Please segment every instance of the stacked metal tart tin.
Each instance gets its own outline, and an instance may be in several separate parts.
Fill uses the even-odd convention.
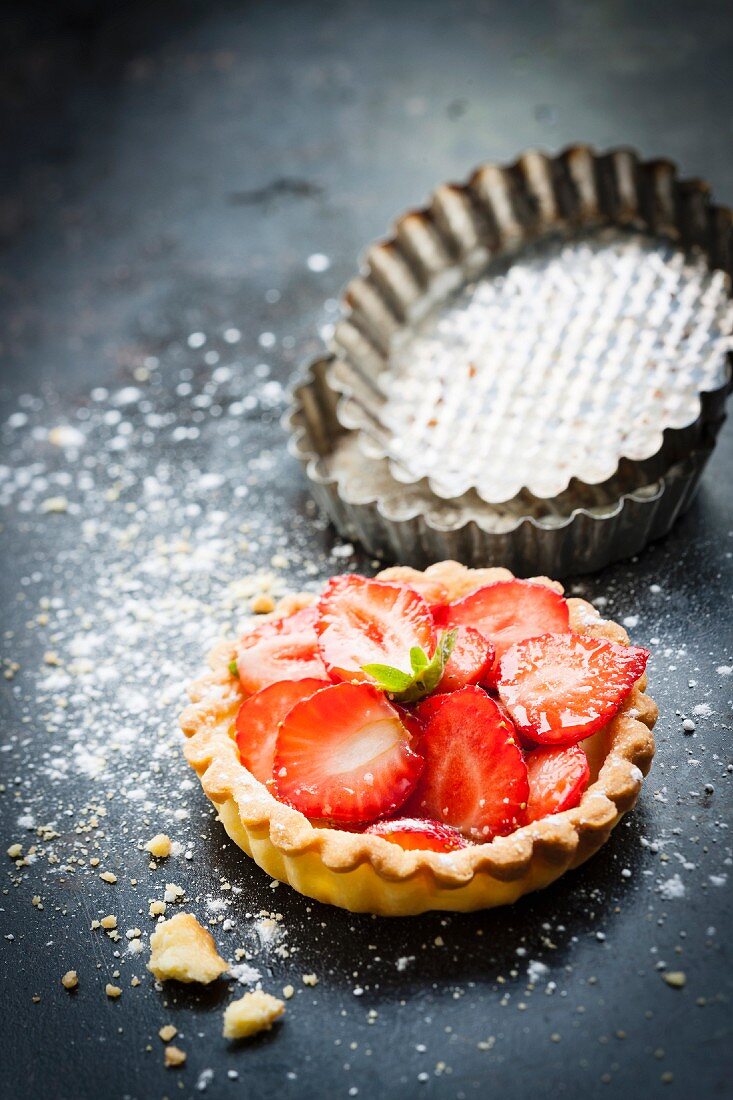
[[[642,162],[628,149],[599,154],[576,145],[554,158],[532,151],[510,166],[484,165],[463,185],[440,186],[424,209],[408,213],[397,222],[392,237],[368,250],[363,272],[347,285],[329,356],[313,363],[296,390],[288,419],[294,451],[303,463],[320,504],[345,536],[360,540],[370,553],[420,567],[449,556],[471,565],[503,564],[520,574],[588,572],[637,551],[666,532],[690,501],[722,422],[731,379],[733,215],[711,203],[705,183],[680,180],[668,161]]]

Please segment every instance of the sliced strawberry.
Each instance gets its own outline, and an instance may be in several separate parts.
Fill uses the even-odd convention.
[[[416,747],[416,740],[422,734],[425,722],[421,718],[418,712],[418,707],[410,707],[392,703],[396,711],[401,722],[410,734],[413,739],[413,747]]]
[[[443,671],[442,677],[438,685],[437,692],[451,692],[468,685],[479,683],[494,668],[495,652],[493,645],[477,630],[468,626],[457,626],[456,637],[452,651]]]
[[[280,620],[266,620],[257,624],[239,640],[236,657],[236,664],[242,686],[246,692],[253,693],[276,682],[312,678],[327,678],[326,669],[318,649],[318,640],[315,628],[317,613],[315,607],[308,607]]]
[[[544,585],[526,580],[513,579],[495,583],[478,589],[461,599],[434,612],[436,624],[440,626],[469,625],[489,639],[495,648],[497,661],[510,646],[520,641],[546,633],[567,631],[569,626],[567,603],[561,595]],[[488,686],[495,686],[490,673],[485,679]]]
[[[419,593],[430,606],[445,603],[447,599],[447,589],[443,583],[421,571],[405,567],[398,566],[389,568],[381,572],[378,579],[388,583],[406,586]]]
[[[621,645],[588,636],[566,633],[546,635],[518,643],[503,654],[499,671],[499,695],[515,723],[524,734],[536,743],[560,745],[573,744],[591,735],[611,720],[634,685],[644,672],[649,655],[645,649]]]
[[[435,649],[436,637],[432,616],[428,605],[420,595],[408,587],[353,575],[345,575],[331,579],[318,605],[319,615],[317,625],[321,653],[331,678],[353,682],[369,680],[363,665],[377,663],[390,666],[411,675],[410,648],[421,647],[429,657]]]
[[[373,685],[341,683],[324,688],[308,699],[295,705],[280,726],[275,752],[274,779],[278,796],[309,817],[346,825],[366,823],[396,811],[411,793],[422,769],[423,759],[410,748],[410,735],[401,722],[395,709]]]
[[[295,704],[330,684],[328,680],[309,678],[295,681],[284,681],[272,684],[250,696],[241,705],[236,718],[237,742],[242,763],[261,783],[271,783],[278,727]]]
[[[494,701],[480,687],[468,686],[444,698],[429,721],[419,743],[420,752],[425,756],[425,769],[405,811],[411,815],[434,819],[457,828],[467,836],[482,841],[512,832],[522,821],[528,794],[527,769],[521,752],[514,739],[514,729]]]
[[[406,850],[424,850],[442,853],[452,852],[466,847],[468,843],[458,830],[435,821],[409,818],[399,818],[379,822],[369,827],[365,833],[380,836],[384,839],[396,844]]]
[[[449,693],[434,693],[423,699],[418,703],[409,706],[405,705],[393,704],[397,711],[403,724],[408,730],[413,738],[413,747],[419,752],[419,741],[429,720],[445,700],[449,698]]]
[[[421,730],[425,728],[434,715],[443,704],[450,696],[450,692],[442,693],[437,693],[430,695],[411,708],[414,720],[419,723]]]
[[[577,806],[588,784],[590,772],[586,755],[580,744],[566,747],[547,747],[537,748],[530,752],[526,758],[529,786],[529,797],[526,814],[528,823]]]

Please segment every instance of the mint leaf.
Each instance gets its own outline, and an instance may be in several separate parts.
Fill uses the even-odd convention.
[[[374,663],[362,666],[362,670],[374,680],[379,688],[387,693],[395,695],[406,690],[412,682],[412,677],[401,670],[385,664]]]
[[[445,665],[454,647],[457,634],[455,630],[443,632],[438,642],[433,657],[429,659],[421,647],[413,647],[410,651],[410,661],[413,671],[412,675],[388,665],[376,663],[362,666],[362,671],[372,678],[378,688],[390,696],[394,701],[402,703],[415,703],[435,690],[441,680]]]
[[[410,661],[413,673],[417,675],[429,665],[429,659],[422,647],[417,646],[410,649]]]
[[[238,677],[238,667],[237,663],[236,658],[231,660],[228,666],[228,669],[232,677]]]

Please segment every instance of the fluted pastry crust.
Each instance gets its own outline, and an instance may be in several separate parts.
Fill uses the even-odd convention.
[[[184,752],[231,838],[269,874],[306,895],[347,909],[391,915],[412,915],[428,910],[466,911],[510,903],[526,893],[548,885],[567,870],[578,866],[599,849],[623,814],[634,806],[654,755],[653,727],[658,713],[654,701],[644,693],[646,675],[639,680],[612,721],[583,743],[591,768],[591,781],[577,807],[523,826],[510,835],[454,852],[407,851],[378,836],[312,825],[300,812],[278,801],[240,762],[233,728],[243,694],[228,670],[235,646],[231,640],[219,643],[208,656],[209,671],[189,687],[191,702],[181,716],[181,726],[188,739]],[[513,577],[506,568],[469,569],[456,562],[443,561],[421,572],[405,567],[394,567],[377,574],[380,579],[404,580],[437,599],[455,600],[484,585]],[[570,630],[625,645],[630,640],[622,626],[602,619],[587,601],[569,598]],[[316,600],[311,594],[299,594],[282,600],[272,617],[283,617]],[[562,592],[560,583],[541,577],[532,579]]]

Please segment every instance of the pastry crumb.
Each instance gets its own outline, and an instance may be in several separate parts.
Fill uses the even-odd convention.
[[[251,601],[250,606],[252,612],[256,614],[267,614],[275,611],[275,602],[271,596],[264,594],[256,595]]]
[[[117,881],[117,876],[113,873],[108,871],[104,871],[99,874],[99,878],[103,881],[110,884],[116,884],[118,880]]]
[[[208,931],[204,929],[193,915],[188,913],[178,913],[169,920],[161,922],[150,938],[151,955],[147,968],[161,981],[173,979],[184,982],[197,982],[207,985],[229,969],[228,963],[219,956],[214,939]]]
[[[303,974],[302,977],[303,984],[307,986],[313,987],[317,985],[319,980],[315,973],[311,973],[309,974]]]
[[[177,1029],[173,1024],[168,1024],[161,1027],[158,1032],[159,1037],[163,1042],[168,1043],[178,1034]]]
[[[166,858],[171,854],[172,844],[170,837],[164,833],[160,833],[151,838],[146,845],[146,849],[150,854],[156,858]]]
[[[175,884],[167,883],[164,892],[164,901],[167,903],[173,903],[184,897],[185,892],[183,888]]]
[[[78,973],[74,970],[69,970],[61,977],[61,983],[64,988],[70,991],[77,988],[78,984]]]
[[[262,1031],[271,1029],[273,1023],[283,1015],[285,1008],[284,1002],[260,989],[246,994],[240,999],[228,1005],[224,1013],[223,1034],[225,1038],[234,1039],[250,1037]]]
[[[40,512],[47,514],[61,514],[67,512],[69,505],[68,499],[64,496],[55,496],[44,499],[40,504]]]
[[[165,914],[167,907],[166,902],[161,900],[155,900],[150,903],[149,910],[149,915],[152,917],[156,917]]]
[[[102,918],[99,922],[100,926],[106,930],[115,929],[117,928],[117,920],[116,916],[110,914]]]
[[[682,971],[668,971],[662,974],[662,978],[670,987],[680,989],[686,985],[686,974]]]
[[[21,843],[13,843],[7,850],[7,855],[12,859],[17,859],[21,857],[23,849]]]
[[[185,1052],[173,1045],[165,1046],[164,1055],[164,1063],[167,1068],[172,1068],[180,1066],[184,1064],[187,1056]]]
[[[294,988],[290,983],[284,987],[282,991],[283,997],[287,1000],[291,999],[294,995],[295,992]]]
[[[120,997],[122,992],[122,988],[111,983],[107,983],[105,987],[105,992],[108,998],[115,999]]]

